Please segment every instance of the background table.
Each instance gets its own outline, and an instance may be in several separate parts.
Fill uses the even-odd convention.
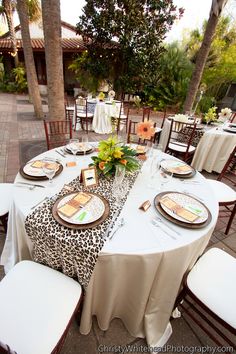
[[[108,134],[112,132],[111,116],[112,117],[119,117],[121,102],[117,101],[112,102],[106,101],[104,102],[99,102],[96,104],[94,114],[92,127],[95,132],[101,134]]]
[[[224,131],[220,128],[214,128],[205,132],[199,143],[195,152],[194,157],[192,162],[192,166],[199,171],[205,170],[209,173],[213,171],[220,173],[234,148],[236,144],[236,134]]]
[[[147,212],[140,211],[139,206],[148,198],[152,203],[155,196],[158,192],[157,187],[153,189],[147,188],[150,167],[148,160],[144,165],[126,201],[121,213],[125,220],[125,225],[119,230],[111,241],[107,241],[98,258],[93,275],[86,292],[80,327],[81,334],[88,334],[91,328],[92,315],[96,315],[101,329],[106,330],[111,320],[116,317],[121,319],[130,333],[136,337],[146,337],[148,345],[164,345],[171,333],[171,328],[169,320],[183,275],[194,263],[198,257],[204,250],[212,234],[218,215],[218,204],[213,197],[205,179],[199,174],[192,178],[200,183],[194,185],[194,193],[202,197],[212,214],[212,221],[208,226],[198,230],[185,229],[171,224],[181,233],[174,240],[169,237],[160,229],[155,227],[150,221],[157,214],[153,205]],[[24,188],[15,187],[15,196],[9,215],[8,233],[2,256],[1,261],[7,271],[17,262],[23,259],[31,259],[32,245],[25,231],[24,220],[30,211],[30,207],[49,193],[59,191],[64,184],[70,181],[80,173],[80,169],[86,166],[90,161],[91,154],[84,157],[78,157],[79,166],[72,168],[65,168],[62,174],[55,178],[53,188],[38,188],[32,191]],[[181,191],[193,189],[190,180],[186,183],[174,178],[172,184],[168,186],[168,189]],[[58,154],[53,149],[37,157],[48,156],[58,158]],[[61,159],[63,163],[74,159],[69,154],[65,159]],[[15,181],[23,181],[22,177],[18,174]],[[160,153],[159,159],[170,156]],[[45,185],[49,182],[39,182]]]

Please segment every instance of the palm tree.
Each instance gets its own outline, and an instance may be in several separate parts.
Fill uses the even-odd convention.
[[[227,2],[227,0],[212,0],[212,4],[210,14],[202,43],[197,55],[196,60],[195,68],[192,75],[184,105],[184,112],[189,111],[192,109],[194,102],[202,76],[213,38],[220,15],[223,9]]]
[[[62,120],[65,118],[64,99],[64,89],[63,66],[62,54],[61,39],[61,29],[60,6],[60,1],[56,0],[42,0],[42,14],[43,22],[44,38],[45,50],[46,64],[47,76],[48,98],[49,115],[49,119],[57,119]]]
[[[32,100],[36,117],[39,118],[43,118],[43,113],[41,100],[38,83],[33,54],[31,43],[29,28],[29,19],[34,20],[38,19],[41,15],[39,4],[37,0],[32,1],[28,1],[30,3],[30,9],[31,13],[30,14],[28,5],[27,7],[27,0],[17,0],[17,9],[20,21],[23,46],[24,54],[24,58],[26,69],[28,87],[30,96]],[[35,6],[34,9],[32,3],[34,3]]]
[[[15,2],[11,0],[2,0],[1,3],[0,9],[0,13],[3,18],[7,23],[9,31],[11,41],[12,45],[12,55],[14,58],[15,65],[16,67],[18,66],[18,62],[17,43],[16,38],[14,25],[13,18],[13,14],[15,10]]]

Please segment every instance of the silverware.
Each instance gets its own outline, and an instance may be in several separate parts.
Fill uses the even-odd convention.
[[[16,182],[16,185],[21,185],[19,184],[23,185],[36,187],[45,188],[45,186],[43,185],[30,183],[24,182]]]
[[[115,229],[109,237],[109,240],[111,240],[115,234],[120,228],[124,226],[125,222],[124,218],[121,218],[118,222],[116,229]]]
[[[66,157],[65,154],[58,150],[55,150],[55,152],[56,152],[64,158]]]
[[[151,220],[152,224],[156,227],[159,227],[164,233],[173,239],[176,240],[176,237],[169,233],[160,225],[159,221],[155,220],[157,219],[153,219]]]
[[[14,184],[15,187],[28,188],[26,189],[32,190],[36,188],[37,187],[33,185],[31,186],[28,185]]]
[[[119,210],[117,210],[112,218],[112,219],[104,235],[103,236],[104,239],[106,239],[110,231],[113,226],[113,221],[115,221],[119,213]]]
[[[196,196],[196,195],[191,193],[186,190],[183,190],[182,192],[190,196],[191,196],[197,200],[202,201],[200,202],[205,202],[203,199],[198,196]]]
[[[48,199],[48,197],[44,197],[43,199],[33,206],[32,205],[31,210],[38,206],[39,205],[43,202]]]
[[[163,220],[158,216],[156,216],[154,220],[156,219],[158,221],[162,223],[172,231],[176,233],[177,235],[181,236],[181,233],[179,232],[174,228],[166,222]]]
[[[200,181],[193,180],[191,181],[192,180],[181,179],[179,180],[185,184],[200,184]]]

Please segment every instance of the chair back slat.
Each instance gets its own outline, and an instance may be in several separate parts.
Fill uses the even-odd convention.
[[[64,145],[72,138],[72,125],[71,120],[66,120],[52,121],[54,120],[48,121],[44,120],[44,126],[46,138],[47,146],[48,150],[59,146]]]

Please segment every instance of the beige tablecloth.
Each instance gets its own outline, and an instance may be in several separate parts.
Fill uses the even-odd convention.
[[[150,221],[158,214],[153,205],[153,200],[158,191],[159,183],[158,177],[155,179],[154,188],[148,188],[147,184],[150,179],[150,163],[148,159],[144,164],[131,190],[118,219],[114,226],[114,229],[122,216],[126,223],[115,235],[111,241],[107,241],[98,257],[93,274],[85,294],[80,330],[82,334],[90,333],[92,316],[96,315],[100,328],[106,331],[111,320],[116,316],[121,319],[130,333],[136,337],[146,337],[147,343],[153,346],[160,346],[165,344],[171,333],[171,328],[169,320],[184,272],[191,267],[207,245],[217,220],[218,212],[218,204],[212,194],[204,177],[197,173],[193,178],[186,183],[176,178],[165,187],[169,190],[187,191],[201,197],[211,212],[212,220],[210,224],[202,229],[194,230],[183,228],[173,224],[169,224],[175,231],[166,230],[174,236],[174,240],[161,229],[154,226]],[[66,163],[74,159],[70,154],[61,159],[64,166],[63,172],[53,180],[53,187],[45,188],[36,188],[32,191],[25,188],[15,188],[13,204],[10,209],[6,242],[1,258],[1,263],[7,272],[18,261],[31,258],[32,250],[32,245],[25,230],[24,223],[26,217],[32,211],[31,207],[50,193],[57,193],[63,185],[79,175],[81,168],[85,167],[91,160],[91,155],[77,157],[78,166],[71,168],[65,167]],[[152,204],[146,213],[138,208],[145,200],[149,200]],[[44,153],[36,158],[48,156],[58,158],[58,154],[53,150]],[[159,159],[172,157],[163,153],[157,152]],[[16,182],[25,181],[18,173]],[[47,187],[47,181],[37,182]],[[191,184],[192,179],[195,183]]]
[[[213,128],[206,132],[201,139],[196,149],[192,163],[192,166],[199,171],[205,170],[210,173],[212,171],[220,173],[234,148],[236,144],[236,134],[224,131],[220,128]]]

